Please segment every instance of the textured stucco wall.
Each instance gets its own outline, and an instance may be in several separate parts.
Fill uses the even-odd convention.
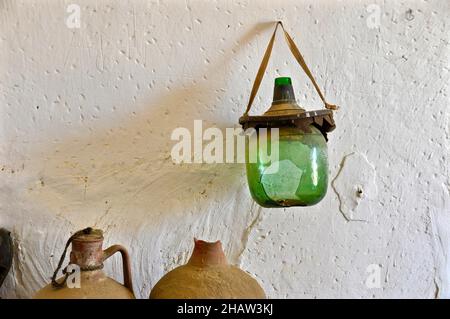
[[[317,297],[450,297],[449,100],[449,26],[450,4],[447,0],[401,1],[99,1],[20,1],[4,0],[0,2],[0,225],[13,231],[16,252],[14,266],[0,293],[1,298],[26,298],[47,282],[63,249],[64,242],[73,231],[93,224],[106,230],[106,244],[121,243],[131,250],[136,295],[144,298],[163,273],[186,261],[192,248],[192,237],[223,241],[229,260],[256,276],[270,297],[292,298]],[[174,165],[170,158],[172,129],[182,126],[192,129],[194,119],[204,119],[204,126],[233,127],[244,110],[254,76],[276,19],[282,19],[301,49],[329,100],[342,106],[336,115],[337,129],[329,135],[330,191],[322,202],[311,208],[262,209],[252,202],[247,188],[244,168],[241,164]],[[321,107],[320,101],[280,37],[253,112],[262,112],[271,100],[273,76],[292,75],[299,103],[310,109]],[[67,5],[74,3],[81,7],[81,28],[67,28]],[[380,265],[380,288],[367,288],[370,265]],[[119,257],[106,264],[106,271],[121,281]]]

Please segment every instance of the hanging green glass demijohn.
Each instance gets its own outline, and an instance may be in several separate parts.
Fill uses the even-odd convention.
[[[275,29],[267,48],[253,86],[246,111],[239,121],[245,130],[252,128],[256,131],[256,147],[249,147],[250,141],[246,142],[246,166],[248,182],[252,197],[262,207],[311,206],[319,202],[326,194],[328,183],[327,133],[334,129],[333,111],[337,106],[327,103],[321,91],[306,64],[301,54],[290,36],[285,30],[281,22],[277,22]],[[252,117],[248,114],[261,82],[269,60],[278,26],[282,28],[288,45],[295,58],[311,81],[325,105],[325,109],[313,111],[307,111],[299,106],[296,102],[291,79],[287,77],[276,78],[272,106],[262,115]],[[266,161],[266,152],[271,152],[278,146],[278,156],[275,162]],[[278,128],[278,139],[275,144],[272,135],[271,128]],[[266,148],[261,147],[261,140],[268,144]]]

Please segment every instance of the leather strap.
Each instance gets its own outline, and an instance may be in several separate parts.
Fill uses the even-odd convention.
[[[269,61],[278,27],[279,25],[283,30],[285,39],[291,52],[304,71],[311,81],[324,104],[325,108],[331,110],[336,110],[340,107],[329,103],[325,99],[320,89],[306,63],[302,55],[292,39],[285,29],[281,21],[278,21],[276,24],[275,29],[271,37],[260,66],[254,82],[248,103],[247,108],[244,115],[247,115],[250,109],[255,98],[259,88]]]

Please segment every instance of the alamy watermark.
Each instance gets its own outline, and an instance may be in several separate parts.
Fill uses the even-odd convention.
[[[377,264],[371,264],[367,266],[366,271],[369,274],[366,279],[365,283],[366,287],[370,289],[374,289],[381,288],[381,265]]]
[[[366,7],[366,10],[369,14],[366,20],[366,24],[369,29],[375,29],[380,27],[381,21],[381,9],[379,5],[375,4],[371,4]]]
[[[68,288],[81,288],[81,272],[80,268],[81,267],[76,264],[69,264],[66,269],[66,273],[70,275],[67,276],[66,284]]]
[[[81,26],[81,10],[79,5],[77,4],[71,4],[67,6],[66,11],[66,12],[70,14],[68,15],[65,21],[66,25],[69,29],[73,29],[75,28],[79,29]]]
[[[173,130],[171,136],[171,140],[178,142],[172,147],[171,154],[172,161],[177,164],[186,163],[204,163],[208,164],[219,163],[260,163],[268,166],[265,172],[269,174],[278,172],[279,146],[279,128],[259,128],[257,133],[254,128],[250,128],[244,131],[242,128],[225,128],[225,135],[222,130],[216,127],[210,127],[203,130],[203,120],[194,120],[193,135],[188,128],[183,127],[179,127]],[[246,143],[248,143],[248,152],[246,152]]]

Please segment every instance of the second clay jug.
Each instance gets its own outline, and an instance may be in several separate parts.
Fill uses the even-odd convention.
[[[228,264],[220,241],[212,243],[194,239],[195,243],[194,250],[190,259],[187,264],[176,268],[162,277],[152,290],[150,295],[150,299],[266,299],[265,293],[258,282],[247,273],[235,266]]]

